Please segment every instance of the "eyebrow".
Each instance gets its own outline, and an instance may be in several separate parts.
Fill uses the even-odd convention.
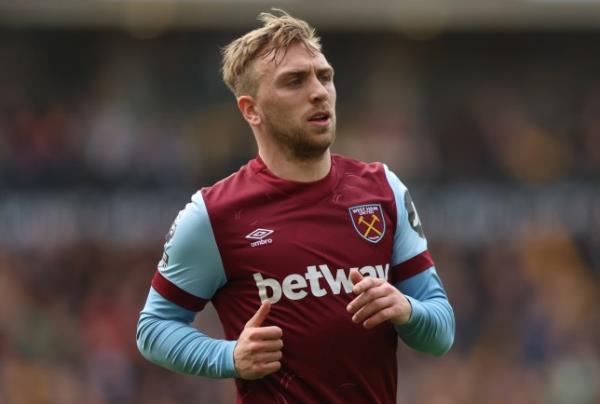
[[[280,73],[276,79],[277,81],[284,80],[290,77],[298,76],[303,77],[309,74],[309,69],[293,69]],[[334,69],[330,65],[326,67],[320,68],[317,69],[317,74],[328,73],[334,74]]]

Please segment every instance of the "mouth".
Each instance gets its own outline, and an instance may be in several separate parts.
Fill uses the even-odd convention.
[[[330,123],[331,119],[331,113],[327,111],[319,111],[309,116],[308,121],[314,124],[319,125],[327,125]]]

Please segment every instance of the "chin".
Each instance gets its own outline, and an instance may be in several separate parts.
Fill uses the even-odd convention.
[[[300,147],[296,148],[296,155],[306,160],[317,159],[323,156],[329,149],[333,143],[333,138],[328,138],[327,140],[321,139],[323,141],[317,141],[305,144]]]
[[[331,146],[333,142],[333,138],[329,136],[326,138],[320,137],[317,139],[311,139],[311,141],[300,142],[295,144],[291,149],[293,154],[297,159],[302,160],[315,160],[323,156]]]

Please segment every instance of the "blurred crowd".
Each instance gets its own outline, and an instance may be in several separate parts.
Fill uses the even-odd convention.
[[[339,130],[336,151],[370,160],[384,160],[409,180],[440,182],[471,181],[513,181],[538,184],[560,180],[600,179],[600,96],[599,59],[593,57],[600,34],[449,34],[426,41],[411,41],[399,35],[335,33],[324,36],[324,50],[337,71]],[[88,31],[35,32],[7,31],[0,36],[0,149],[1,187],[129,186],[150,187],[207,183],[236,168],[255,154],[252,136],[235,107],[234,100],[219,77],[220,50],[235,34],[215,33],[175,33],[152,40],[133,39],[124,34]],[[355,56],[365,49],[370,51],[363,59]]]
[[[418,41],[397,33],[323,33],[324,51],[336,70],[338,97],[338,136],[334,150],[360,159],[385,161],[410,186],[503,186],[524,193],[568,183],[594,192],[600,183],[600,59],[595,57],[599,33],[451,33]],[[137,39],[117,31],[72,31],[0,30],[0,204],[6,194],[34,191],[39,199],[47,192],[100,192],[113,196],[133,189],[188,195],[237,169],[256,153],[251,134],[219,76],[219,49],[237,33],[209,32],[170,33],[153,39]],[[443,358],[430,358],[401,347],[399,353],[399,402],[422,404],[469,403],[512,403],[600,404],[600,233],[573,234],[568,227],[540,228],[535,223],[517,222],[511,235],[467,245],[445,233],[427,233],[432,253],[457,316],[455,348]],[[117,243],[82,240],[58,247],[18,248],[0,245],[0,403],[27,404],[215,403],[233,401],[233,383],[174,374],[142,360],[135,346],[136,321],[161,254],[163,234],[156,234],[152,242],[130,248]],[[197,325],[216,338],[223,334],[216,315],[210,306],[197,316]]]
[[[155,403],[232,402],[233,381],[211,381],[174,374],[146,362],[138,353],[135,343],[135,333],[137,318],[146,297],[160,245],[145,250],[115,249],[101,246],[79,244],[71,248],[42,253],[28,253],[26,257],[0,250],[0,292],[2,299],[0,316],[0,402],[10,404],[64,404]],[[221,332],[215,312],[208,310],[200,316],[198,326],[217,337]]]

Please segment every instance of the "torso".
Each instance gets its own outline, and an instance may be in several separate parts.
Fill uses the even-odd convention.
[[[382,164],[367,164],[333,155],[331,172],[319,182],[304,184],[280,180],[271,174],[260,160],[253,160],[234,175],[202,191],[225,271],[227,282],[211,299],[221,319],[227,339],[237,339],[246,322],[256,311],[260,304],[259,292],[274,303],[265,324],[282,327],[284,344],[281,370],[258,381],[238,381],[238,402],[328,402],[351,403],[396,402],[396,358],[397,334],[388,322],[368,331],[353,322],[345,307],[355,297],[347,280],[350,268],[357,267],[363,274],[386,277],[391,264],[396,212],[393,193],[388,185]]]

